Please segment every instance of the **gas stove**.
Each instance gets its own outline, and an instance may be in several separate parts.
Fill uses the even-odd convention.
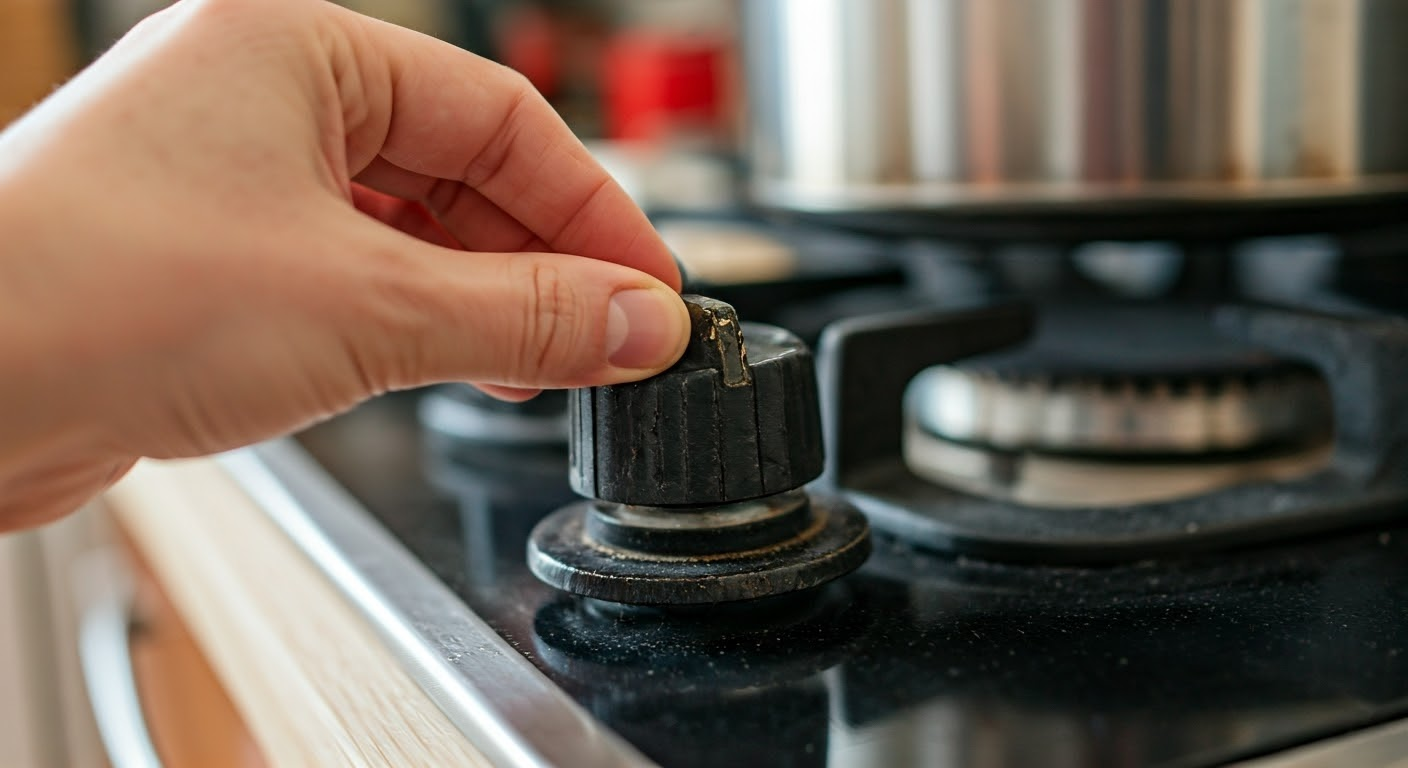
[[[1082,257],[1068,249],[1016,250],[834,238],[807,231],[792,240],[821,253],[784,276],[699,288],[789,332],[745,326],[736,344],[711,334],[717,357],[688,366],[690,376],[753,377],[754,398],[730,411],[733,393],[711,394],[711,462],[688,443],[701,427],[642,421],[642,401],[658,412],[694,408],[701,395],[671,397],[677,387],[550,394],[524,405],[501,404],[459,384],[385,396],[286,440],[225,458],[232,472],[366,613],[430,694],[489,756],[504,765],[823,766],[1214,766],[1387,765],[1408,749],[1408,323],[1383,287],[1402,275],[1386,236],[1335,240],[1334,268],[1307,279],[1286,277],[1304,240],[1243,243],[1237,253],[1159,255],[1162,244]],[[800,338],[815,351],[815,376],[798,387],[792,353]],[[1263,265],[1239,287],[1223,261]],[[733,322],[718,304],[703,304],[715,331]],[[1286,285],[1273,296],[1253,295],[1279,272]],[[1171,259],[1181,265],[1156,276],[1141,266]],[[696,528],[743,520],[725,535]]]

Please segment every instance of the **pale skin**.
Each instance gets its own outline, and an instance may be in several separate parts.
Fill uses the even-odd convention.
[[[108,53],[0,136],[0,505],[0,531],[35,525],[70,512],[118,479],[139,459],[206,455],[290,432],[384,391],[444,381],[470,381],[503,398],[522,399],[541,389],[633,381],[663,370],[681,355],[689,332],[677,267],[644,216],[522,77],[487,60],[318,0],[183,0],[143,23]]]

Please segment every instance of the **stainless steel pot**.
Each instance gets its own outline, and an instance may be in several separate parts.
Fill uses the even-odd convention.
[[[1350,212],[1379,204],[1379,217],[1403,216],[1402,196],[1408,189],[1408,0],[742,0],[753,193],[763,204],[808,212],[925,214],[919,221],[944,221],[945,215],[1074,214],[1106,218],[1186,207],[1215,212],[1338,208]]]

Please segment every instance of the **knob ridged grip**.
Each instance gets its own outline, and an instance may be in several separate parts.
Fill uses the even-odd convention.
[[[820,474],[824,460],[814,365],[808,348],[793,335],[777,327],[739,322],[731,305],[703,297],[685,296],[692,323],[692,338],[681,360],[666,372],[640,382],[576,390],[569,395],[571,483],[577,493],[606,501],[647,506],[716,505],[765,496],[800,487]]]

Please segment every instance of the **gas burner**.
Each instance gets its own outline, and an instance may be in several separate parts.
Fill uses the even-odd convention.
[[[1188,464],[1226,487],[1178,485],[1160,488],[1161,477],[1147,475],[1123,478],[1137,495],[1106,498],[1112,468],[1138,468],[1147,455],[1107,462],[1097,473],[1071,473],[1082,457],[1078,451],[1043,455],[1031,450],[1019,462],[993,448],[975,458],[971,446],[927,435],[927,448],[954,448],[955,452],[919,456],[911,424],[908,456],[901,402],[907,385],[926,369],[1007,347],[1023,340],[1033,324],[1029,308],[1000,306],[961,311],[927,310],[843,321],[830,327],[822,339],[819,362],[830,456],[822,484],[843,492],[867,513],[874,525],[918,546],[1001,560],[1071,563],[1120,562],[1263,542],[1392,519],[1408,497],[1408,408],[1393,394],[1408,375],[1408,324],[1398,318],[1367,313],[1352,316],[1270,307],[1229,307],[1215,312],[1215,329],[1248,344],[1310,361],[1324,376],[1331,398],[1334,433],[1323,468],[1314,450],[1290,456],[1249,452],[1258,459],[1229,477],[1204,457]],[[1027,475],[1040,475],[1022,462],[1033,457],[1069,464],[1055,468],[1065,483],[1025,494],[1018,483]],[[1239,429],[1245,446],[1290,434],[1286,427],[1261,424]],[[1206,387],[1207,366],[1171,356],[1166,377],[1202,378]],[[1252,369],[1274,381],[1292,371],[1262,358]],[[1026,430],[1028,445],[1047,438],[1038,430]],[[1074,494],[1063,501],[1050,493],[1074,488]],[[1217,448],[1202,430],[1204,447]],[[1318,424],[1318,415],[1296,428]],[[1304,407],[1292,399],[1284,407]]]
[[[599,499],[565,507],[537,525],[529,545],[529,565],[536,576],[556,588],[594,599],[627,604],[694,605],[762,598],[815,587],[860,567],[870,552],[869,529],[861,514],[846,502],[797,490],[821,473],[822,459],[815,378],[810,353],[796,337],[776,327],[740,324],[732,306],[710,299],[687,295],[694,336],[680,361],[665,373],[641,382],[576,391],[571,402],[571,479],[575,491]]]
[[[1034,339],[1018,349],[938,366],[921,373],[909,388],[904,450],[907,463],[921,477],[980,495],[1052,507],[1125,504],[1188,497],[1247,482],[1299,476],[1319,467],[1328,459],[1330,395],[1323,379],[1308,365],[1279,357],[1216,334],[1207,311],[1191,305],[1089,305],[1045,307]]]
[[[919,376],[909,390],[909,404],[918,430],[934,438],[1003,450],[1027,450],[1059,454],[1129,456],[1199,456],[1319,442],[1328,434],[1329,392],[1320,376],[1308,364],[1287,360],[1223,337],[1213,331],[1208,313],[1196,307],[1164,305],[1122,306],[1081,305],[1043,308],[1033,341],[1017,350],[934,367]]]

